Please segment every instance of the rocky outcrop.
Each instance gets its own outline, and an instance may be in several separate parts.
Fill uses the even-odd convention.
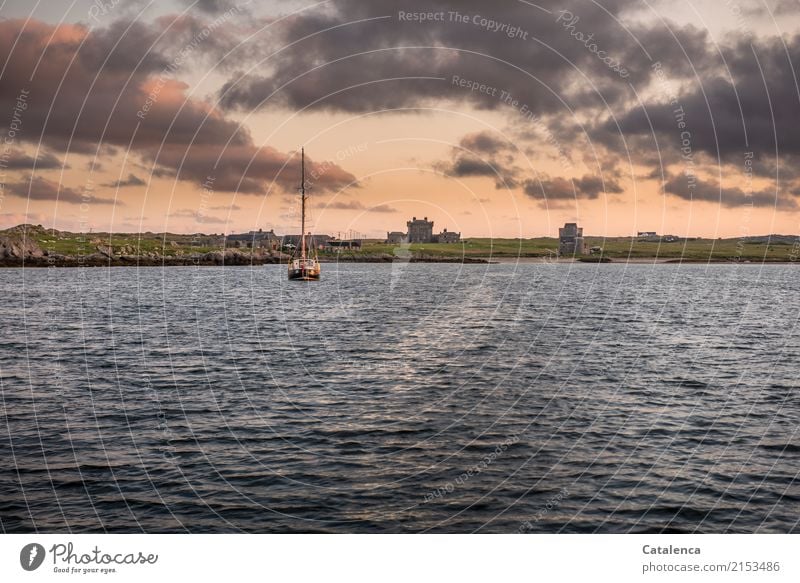
[[[0,259],[8,261],[21,261],[45,257],[46,253],[39,245],[35,237],[41,233],[38,232],[44,228],[31,225],[22,225],[0,233]]]
[[[96,246],[97,251],[102,255],[109,258],[113,258],[114,253],[112,247],[108,245],[100,244]]]

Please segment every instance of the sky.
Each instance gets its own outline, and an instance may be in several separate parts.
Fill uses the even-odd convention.
[[[311,230],[328,235],[382,237],[389,231],[402,231],[411,217],[428,217],[438,230],[460,231],[464,237],[553,237],[565,222],[577,221],[590,236],[629,236],[643,230],[689,237],[738,237],[771,233],[800,234],[800,84],[795,64],[800,64],[800,0],[603,0],[543,1],[413,0],[404,1],[92,0],[59,1],[0,0],[0,229],[27,222],[70,231],[229,233],[274,229],[278,234],[299,232],[300,149],[305,147]]]

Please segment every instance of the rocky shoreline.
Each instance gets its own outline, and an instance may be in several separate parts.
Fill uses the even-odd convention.
[[[73,256],[53,255],[0,258],[0,267],[43,267],[73,268],[78,267],[108,267],[193,266],[236,266],[285,264],[289,259],[276,256],[253,255],[227,251],[177,257],[173,256],[141,256],[123,255],[110,257],[99,253],[82,256]],[[366,256],[342,256],[338,258],[320,258],[321,263],[392,263],[399,260],[391,256],[364,255]],[[448,263],[487,264],[488,260],[471,258],[456,259],[446,258],[413,258],[402,262],[411,263]]]
[[[257,253],[242,252],[235,249],[192,254],[164,255],[157,253],[140,254],[118,253],[107,247],[99,246],[96,252],[80,255],[68,255],[51,253],[46,250],[26,244],[4,245],[0,240],[0,267],[50,267],[69,268],[73,267],[172,266],[234,266],[286,264],[291,257],[281,252]],[[395,262],[418,263],[488,263],[486,259],[466,258],[424,258],[416,257],[400,259],[390,254],[342,254],[338,256],[320,256],[321,263],[391,263]]]
[[[194,252],[190,249],[182,248],[174,241],[165,242],[161,248],[142,251],[132,244],[111,244],[107,239],[82,237],[79,244],[80,253],[57,253],[39,241],[52,242],[60,233],[46,230],[40,226],[22,225],[0,232],[0,267],[57,267],[178,266],[234,266],[286,264],[291,256],[278,250],[232,248]],[[347,252],[336,255],[322,254],[319,261],[329,263],[337,262],[358,263],[426,262],[447,263],[487,263],[485,259],[441,257],[419,257],[399,258],[391,254],[377,253],[357,253]]]
[[[151,267],[182,266],[244,266],[286,264],[291,257],[277,249],[226,246],[224,237],[203,234],[185,235],[165,233],[118,234],[100,233],[72,233],[46,229],[39,225],[20,225],[0,232],[0,267]],[[658,255],[650,257],[642,254],[605,256],[555,257],[551,254],[533,253],[511,254],[507,248],[497,253],[490,244],[486,253],[472,253],[467,255],[441,254],[423,249],[403,250],[402,255],[391,249],[383,248],[356,250],[342,249],[337,252],[320,252],[320,261],[326,263],[441,263],[464,264],[513,263],[646,263],[650,264],[725,263],[796,263],[799,246],[786,247],[786,255],[768,256],[741,255],[741,246],[736,248],[738,256],[718,256],[711,258],[692,256]]]

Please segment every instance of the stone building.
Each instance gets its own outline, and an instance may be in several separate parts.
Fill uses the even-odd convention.
[[[414,216],[412,220],[407,222],[407,238],[409,243],[429,243],[433,242],[433,221],[428,221],[426,216],[423,220],[419,220]]]
[[[412,220],[407,222],[408,231],[407,233],[396,231],[387,233],[386,243],[397,245],[409,243],[458,243],[461,239],[461,232],[451,232],[445,229],[440,233],[435,235],[433,233],[433,221],[428,221],[426,216],[422,221],[413,216]]]
[[[442,232],[434,237],[435,241],[439,243],[456,243],[460,242],[461,236],[461,232],[451,232],[446,229],[445,228]]]
[[[386,242],[388,244],[399,245],[407,242],[406,232],[400,232],[396,231],[394,232],[388,232]]]
[[[559,229],[559,256],[570,256],[583,255],[585,252],[585,246],[583,234],[583,228],[578,227],[577,223],[566,223],[564,227]]]
[[[267,231],[260,229],[257,231],[253,231],[243,234],[233,234],[227,235],[225,245],[229,247],[244,248],[257,248],[278,249],[280,242],[280,238],[275,234],[273,230]]]

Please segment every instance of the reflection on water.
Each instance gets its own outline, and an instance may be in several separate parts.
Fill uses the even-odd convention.
[[[405,265],[326,265],[321,283],[287,282],[284,267],[132,269],[0,270],[4,340],[0,354],[3,418],[0,518],[4,531],[379,532],[497,532],[796,531],[800,507],[797,366],[800,339],[794,266],[560,265]]]

